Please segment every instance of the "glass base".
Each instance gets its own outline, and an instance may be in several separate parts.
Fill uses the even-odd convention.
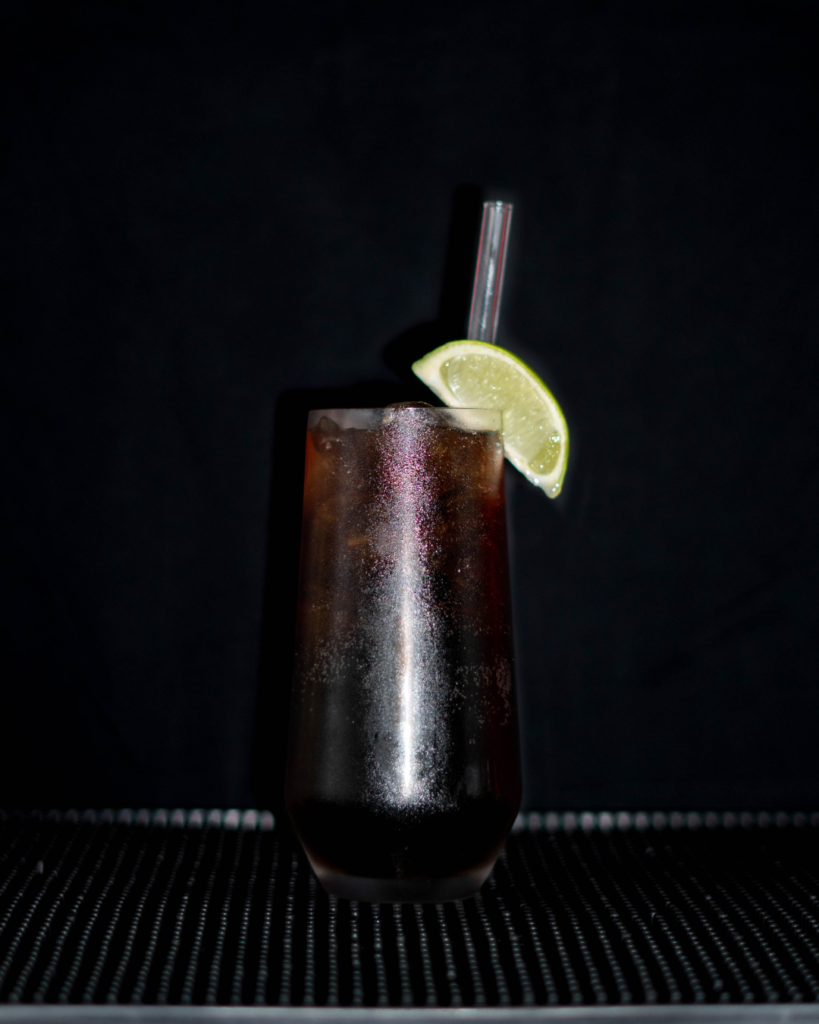
[[[492,866],[475,870],[449,878],[429,879],[396,879],[361,877],[338,873],[313,865],[320,883],[327,892],[337,897],[352,900],[383,903],[411,903],[444,902],[468,898],[476,893],[489,875]]]

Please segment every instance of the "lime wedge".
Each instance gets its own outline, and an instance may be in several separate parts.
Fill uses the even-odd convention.
[[[486,342],[464,340],[451,342],[432,351],[412,365],[413,372],[443,401],[451,407],[500,409],[503,413],[504,450],[509,461],[532,482],[553,499],[559,494],[566,469],[569,444],[567,424],[558,403],[543,382],[528,366],[507,350]]]

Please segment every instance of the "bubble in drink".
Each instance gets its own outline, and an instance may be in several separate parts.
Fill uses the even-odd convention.
[[[490,872],[517,812],[520,800],[520,767],[513,676],[500,414],[488,411],[390,407],[383,410],[333,410],[312,412],[308,421],[296,665],[286,788],[288,812],[323,886],[338,896],[381,901],[456,899],[474,893]]]

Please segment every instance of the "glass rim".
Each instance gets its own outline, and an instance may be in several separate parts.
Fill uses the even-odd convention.
[[[414,419],[428,419],[463,429],[479,431],[502,431],[502,410],[482,408],[455,408],[447,406],[387,406],[383,407],[357,407],[312,409],[307,413],[307,430],[315,429],[323,416],[331,419],[341,428],[374,429],[388,425],[399,417],[410,416]]]

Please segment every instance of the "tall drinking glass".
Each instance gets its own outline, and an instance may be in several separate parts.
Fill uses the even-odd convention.
[[[500,412],[399,405],[382,409],[316,410],[308,418],[296,661],[285,798],[294,826],[322,885],[335,896],[374,901],[433,901],[464,898],[477,890],[493,867],[519,807],[521,784],[513,669]]]

